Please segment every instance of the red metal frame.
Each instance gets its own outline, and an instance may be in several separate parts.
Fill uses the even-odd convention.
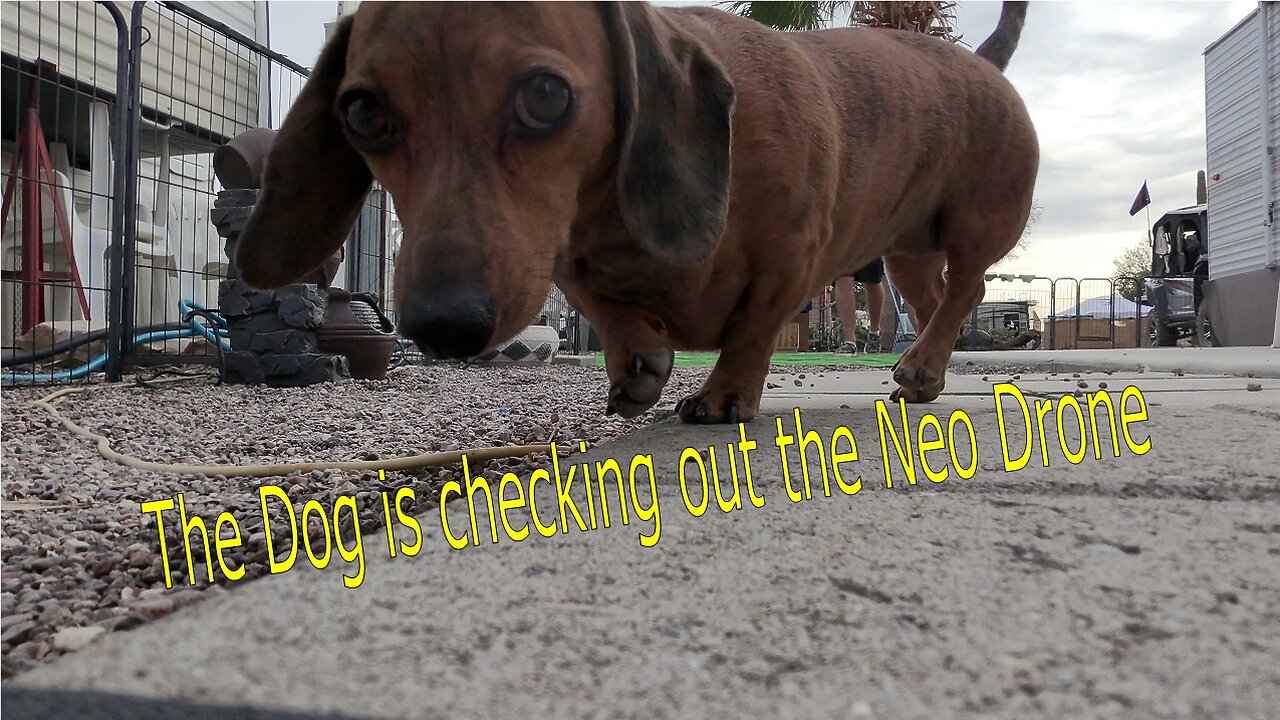
[[[22,284],[22,332],[27,332],[45,320],[44,289],[48,283],[72,281],[85,319],[91,319],[88,300],[78,271],[68,217],[58,195],[54,172],[38,113],[38,77],[31,77],[25,121],[18,134],[17,145],[3,193],[2,208],[0,212],[0,234],[7,225],[14,189],[20,175],[22,179],[22,263],[20,270],[3,272],[4,279],[18,279]],[[70,265],[70,272],[46,271],[43,266],[41,172],[45,178],[50,200],[53,204],[56,223],[55,231],[60,237]],[[42,61],[42,71],[54,69],[51,64]]]

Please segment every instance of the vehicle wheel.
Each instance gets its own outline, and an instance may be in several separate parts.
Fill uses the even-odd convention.
[[[1197,346],[1202,347],[1220,347],[1221,343],[1213,331],[1208,314],[1207,304],[1202,304],[1197,313],[1195,325],[1195,341]]]
[[[1170,347],[1176,344],[1177,336],[1175,331],[1166,323],[1161,315],[1157,312],[1152,312],[1149,316],[1149,345],[1153,347]]]

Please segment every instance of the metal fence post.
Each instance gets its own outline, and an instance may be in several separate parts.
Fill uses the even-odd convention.
[[[1143,342],[1142,325],[1145,317],[1142,313],[1143,305],[1141,301],[1143,297],[1143,291],[1145,284],[1144,278],[1134,278],[1130,277],[1125,279],[1132,282],[1133,292],[1133,300],[1136,306],[1135,315],[1135,347],[1143,347]]]
[[[112,148],[116,162],[113,172],[111,196],[113,201],[111,224],[111,239],[107,282],[108,292],[108,326],[107,359],[105,367],[106,381],[115,383],[121,379],[123,357],[128,348],[123,317],[125,305],[123,296],[125,269],[124,255],[128,237],[134,234],[127,230],[125,216],[126,204],[120,195],[129,182],[130,171],[131,141],[130,122],[131,112],[130,91],[132,51],[128,24],[122,12],[114,2],[100,1],[99,5],[105,8],[111,16],[117,30],[116,91]]]
[[[146,3],[140,0],[131,7],[128,73],[128,83],[125,98],[126,111],[124,125],[127,138],[123,151],[117,159],[118,166],[123,165],[125,170],[117,174],[124,183],[115,200],[123,206],[122,214],[123,224],[121,262],[121,273],[116,278],[119,285],[116,295],[120,306],[118,320],[119,354],[117,372],[132,353],[135,315],[136,248],[138,187],[138,167],[140,160],[139,136],[141,121],[141,77],[143,34],[142,14]],[[120,380],[118,373],[115,380]]]
[[[1056,349],[1057,310],[1056,305],[1056,279],[1049,279],[1050,294],[1049,303],[1049,319],[1050,323],[1049,332],[1049,342],[1048,349]]]
[[[1079,310],[1079,306],[1081,301],[1080,294],[1080,283],[1079,279],[1071,278],[1075,285],[1073,297],[1073,301],[1077,310],[1073,319],[1073,339],[1074,349],[1079,349],[1080,339],[1080,324],[1081,318]]]

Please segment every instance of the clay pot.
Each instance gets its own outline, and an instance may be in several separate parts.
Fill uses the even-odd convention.
[[[393,323],[381,312],[376,296],[365,293],[352,293],[339,288],[328,288],[328,307],[323,325],[316,332],[320,352],[342,355],[347,358],[351,376],[356,379],[380,380],[385,378],[390,358],[397,342]]]

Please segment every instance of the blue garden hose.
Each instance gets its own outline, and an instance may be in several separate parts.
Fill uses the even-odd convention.
[[[130,347],[157,341],[193,337],[202,337],[226,351],[231,349],[229,344],[223,338],[226,334],[226,320],[219,315],[209,311],[197,303],[187,300],[179,300],[178,305],[180,314],[191,327],[182,329],[148,332],[133,336]],[[103,352],[83,365],[71,369],[52,372],[18,372],[6,370],[0,377],[0,382],[6,384],[25,383],[58,382],[82,379],[106,365],[108,354]],[[213,317],[218,327],[216,331],[200,321],[195,313],[205,313],[204,317]]]
[[[228,342],[222,339],[227,334],[227,322],[219,313],[210,311],[193,301],[183,299],[178,302],[179,312],[182,318],[191,324],[193,329],[201,335],[209,342],[219,346],[222,351],[231,351],[232,349]],[[211,330],[207,325],[195,321],[198,315],[207,318],[213,317],[217,324],[217,330]]]

